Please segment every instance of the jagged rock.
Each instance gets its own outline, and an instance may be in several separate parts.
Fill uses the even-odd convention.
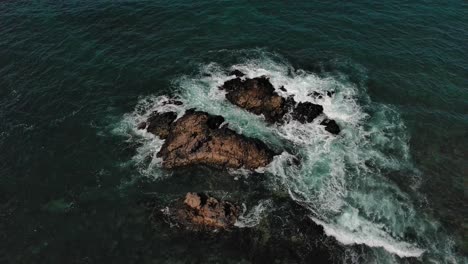
[[[162,139],[164,139],[168,137],[171,127],[171,125],[176,118],[177,118],[177,114],[173,112],[165,112],[163,113],[155,112],[150,115],[150,116],[145,123],[146,128],[148,132],[152,133],[158,136]],[[137,127],[142,127],[143,122],[142,124]]]
[[[311,122],[318,116],[323,112],[323,107],[320,105],[314,104],[310,102],[301,102],[297,104],[292,113],[292,117],[302,123],[307,123]]]
[[[274,123],[280,121],[288,109],[287,108],[286,100],[275,92],[273,85],[269,82],[268,78],[262,76],[257,78],[242,80],[239,77],[225,82],[220,88],[227,91],[226,97],[230,102],[251,112],[258,115],[262,114],[268,122]]]
[[[310,123],[318,116],[323,113],[323,106],[308,102],[302,102],[296,103],[292,95],[286,98],[279,95],[267,77],[263,76],[250,79],[248,78],[244,80],[237,78],[226,81],[219,89],[226,90],[226,99],[232,103],[255,114],[264,116],[267,122],[272,123],[281,123],[285,114],[291,112],[292,118],[302,123]],[[327,131],[335,134],[339,132],[339,128],[336,123],[332,123]],[[323,98],[323,94],[317,92],[313,92],[308,95],[318,98]],[[329,91],[325,94],[331,97],[335,91]],[[283,91],[287,91],[283,86],[278,89]]]
[[[325,119],[319,124],[325,126],[325,130],[333,134],[339,134],[340,130],[340,129],[336,122],[333,120],[327,119]]]
[[[236,69],[234,70],[229,73],[230,76],[235,75],[237,77],[241,77],[245,76],[245,74],[239,70]]]
[[[178,200],[173,204],[163,210],[166,217],[168,217],[171,222],[187,229],[194,230],[221,229],[228,229],[233,227],[237,220],[241,212],[240,207],[228,201],[219,200],[204,193],[196,193],[188,192],[184,198]]]
[[[189,110],[181,118],[169,125],[168,135],[165,142],[157,155],[163,159],[163,168],[171,168],[201,164],[215,166],[225,168],[233,168],[237,169],[242,167],[253,170],[265,166],[270,163],[275,153],[271,150],[261,141],[240,135],[225,126],[221,128],[219,126],[224,122],[224,118],[199,111]],[[165,123],[159,130],[165,129],[167,127]]]

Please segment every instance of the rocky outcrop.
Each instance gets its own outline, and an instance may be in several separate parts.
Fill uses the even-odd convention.
[[[323,113],[323,106],[308,102],[301,102],[297,103],[292,97],[285,98],[279,95],[275,90],[269,79],[264,76],[258,77],[251,79],[240,79],[245,75],[241,72],[235,69],[231,74],[237,77],[227,81],[219,88],[226,91],[226,99],[230,102],[255,114],[264,116],[267,122],[272,123],[281,123],[285,114],[290,112],[292,118],[302,123],[310,123],[317,117]],[[326,130],[334,134],[338,134],[340,130],[335,121],[326,119],[320,125],[324,125]],[[323,98],[322,94],[315,92],[312,95],[317,98]],[[327,96],[332,96],[334,92],[327,92]],[[280,91],[287,91],[284,87],[280,87]]]
[[[242,72],[236,69],[232,71],[228,74],[231,75],[235,75],[237,77],[242,77],[246,75]]]
[[[234,226],[241,212],[240,207],[228,201],[219,200],[204,193],[187,193],[185,198],[178,200],[173,206],[166,208],[164,213],[169,217],[172,222],[191,230],[222,229],[228,229]]]
[[[138,129],[145,129],[159,137],[166,140],[157,155],[163,159],[163,167],[168,169],[178,167],[194,165],[209,165],[224,168],[233,168],[235,169],[244,168],[252,170],[268,165],[271,161],[275,153],[271,150],[262,142],[256,139],[246,137],[237,133],[226,126],[220,127],[224,121],[224,117],[212,115],[205,112],[192,110],[188,110],[182,117],[176,120],[177,114],[173,112],[155,113],[151,114],[147,121],[139,124]]]
[[[163,167],[168,168],[172,168],[199,164],[206,165],[210,165],[225,168],[233,168],[237,169],[242,167],[253,170],[260,167],[263,167],[270,163],[275,153],[271,150],[261,141],[243,136],[226,127],[219,127],[224,121],[224,117],[211,115],[205,112],[189,110],[179,119],[170,125],[170,132],[165,142],[157,155],[163,159]]]
[[[339,134],[340,130],[340,129],[336,122],[333,120],[327,119],[325,119],[319,124],[325,126],[325,130],[333,134]]]
[[[311,122],[318,116],[323,112],[323,107],[319,105],[311,103],[312,102],[301,102],[297,104],[292,113],[292,117],[302,123],[309,123]]]
[[[171,125],[173,121],[177,118],[177,114],[173,112],[167,112],[161,113],[157,112],[153,112],[149,117],[146,122],[143,122],[138,125],[138,129],[145,129],[149,132],[156,135],[162,139],[164,139],[168,137],[170,130]]]
[[[273,86],[266,77],[258,77],[256,78],[243,80],[238,77],[225,82],[220,88],[226,91],[226,99],[232,103],[253,113],[258,115],[262,114],[268,122],[274,123],[280,121],[284,115],[288,110],[288,104],[287,100],[276,93]]]

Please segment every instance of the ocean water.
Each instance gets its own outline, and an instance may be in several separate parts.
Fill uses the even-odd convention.
[[[468,59],[466,47],[468,37],[467,2],[395,1],[345,3],[336,1],[253,2],[249,1],[66,1],[1,1],[0,7],[0,263],[311,263],[467,263],[468,246],[466,193],[468,146]],[[242,134],[261,139],[274,149],[283,151],[269,166],[253,173],[199,167],[169,171],[161,169],[156,154],[162,141],[134,127],[152,111],[176,111],[180,116],[189,107],[224,116],[230,127]],[[263,119],[228,103],[217,87],[230,78],[228,71],[238,68],[250,77],[266,75],[277,89],[283,85],[287,91],[277,91],[284,96],[293,95],[297,101],[310,101],[323,105],[325,114],[337,121],[343,131],[336,137],[324,131],[319,118],[309,125],[290,121],[284,125],[267,125]],[[188,233],[151,218],[143,203],[153,201],[161,208],[189,191],[207,191],[242,204],[244,211],[235,231],[212,234]],[[307,96],[312,92],[335,91],[334,96],[320,99]],[[175,96],[184,102],[183,106],[164,105],[163,101]],[[291,161],[294,156],[300,159],[299,165]]]

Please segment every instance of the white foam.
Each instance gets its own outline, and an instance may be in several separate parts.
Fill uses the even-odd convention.
[[[326,223],[311,216],[312,220],[323,227],[326,234],[335,238],[344,245],[364,244],[370,247],[380,247],[391,253],[398,255],[400,257],[419,257],[426,251],[415,246],[405,242],[397,241],[381,230],[381,227],[377,226],[373,223],[362,219],[348,219],[355,222],[348,223],[345,227],[340,221],[340,224],[334,224]]]
[[[180,115],[185,109],[194,108],[224,117],[231,128],[245,135],[258,138],[277,149],[288,147],[293,153],[284,152],[275,158],[264,170],[275,176],[272,180],[272,189],[285,189],[293,199],[310,210],[313,220],[324,227],[326,234],[334,237],[343,244],[364,244],[372,248],[382,248],[401,257],[419,257],[425,252],[451,252],[442,245],[447,238],[438,235],[437,225],[425,215],[416,211],[410,198],[393,183],[383,175],[384,171],[406,171],[405,176],[412,183],[417,174],[411,163],[406,129],[397,112],[388,106],[371,102],[365,93],[354,84],[339,76],[320,76],[301,70],[296,70],[284,60],[261,52],[257,58],[246,60],[229,68],[224,68],[214,62],[202,67],[201,72],[209,75],[191,76],[182,76],[173,82],[185,106],[163,105],[164,97],[149,97],[142,100],[133,113],[125,117],[132,128],[131,135],[147,139],[134,158],[137,163],[149,155],[153,155],[152,161],[146,169],[158,166],[159,160],[153,156],[155,149],[159,149],[161,143],[153,136],[135,129],[137,123],[145,120],[152,111],[176,111]],[[308,124],[290,121],[284,125],[268,125],[261,116],[255,115],[233,105],[225,100],[225,92],[217,88],[232,77],[225,73],[238,68],[250,78],[266,75],[281,95],[286,96],[294,95],[295,101],[309,101],[323,106],[324,114]],[[331,135],[319,123],[326,117],[334,119],[342,130],[338,136]],[[259,205],[244,218],[253,221],[264,209]],[[407,230],[413,230],[418,238],[412,244],[405,241]],[[330,97],[315,98],[308,95],[314,91],[324,94],[328,91],[336,92]],[[424,236],[435,237],[442,242],[429,240]],[[239,225],[250,226],[240,220]],[[280,90],[281,85],[286,88],[286,92]],[[300,163],[294,162],[297,157]]]
[[[244,203],[243,206],[243,213],[238,219],[235,224],[235,226],[242,228],[250,228],[255,226],[259,224],[263,216],[264,212],[270,209],[272,205],[272,204],[271,200],[266,199],[268,200],[262,200],[255,206],[249,211],[248,212]]]
[[[140,100],[132,113],[126,114],[118,126],[112,131],[116,134],[126,136],[128,137],[128,142],[134,142],[140,145],[136,149],[136,153],[132,158],[132,162],[141,174],[150,177],[157,179],[163,178],[168,176],[167,172],[164,172],[160,169],[162,161],[157,155],[157,153],[162,146],[164,141],[143,129],[138,129],[138,124],[147,120],[150,115],[154,112],[176,112],[179,118],[186,110],[183,106],[169,103],[171,98],[164,96],[148,96]]]

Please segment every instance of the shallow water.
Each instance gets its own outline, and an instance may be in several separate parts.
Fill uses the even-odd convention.
[[[0,157],[0,232],[0,260],[8,263],[183,262],[260,262],[282,256],[281,261],[299,262],[308,260],[301,254],[316,240],[298,218],[307,217],[322,226],[327,236],[319,243],[338,243],[327,248],[334,262],[353,262],[462,263],[466,261],[466,202],[465,194],[467,143],[467,58],[464,49],[468,36],[465,14],[468,6],[462,0],[439,3],[379,3],[297,2],[293,3],[209,2],[110,1],[50,2],[5,1],[0,4]],[[160,109],[161,96],[179,96],[186,105],[175,109],[180,113],[191,107],[224,116],[232,128],[246,135],[262,139],[274,148],[287,150],[260,174],[247,175],[243,172],[226,173],[207,168],[169,172],[161,170],[155,153],[162,142],[133,128],[152,109]],[[217,87],[230,77],[225,73],[232,68],[239,68],[250,76],[267,75],[278,89],[282,84],[299,101],[315,101],[306,95],[312,91],[336,91],[333,97],[318,100],[326,115],[336,120],[343,129],[339,137],[330,136],[316,123],[302,125],[292,122],[284,126],[268,126],[262,119],[229,104]],[[163,205],[188,191],[208,190],[244,203],[246,210],[240,233],[222,234],[208,239],[181,233],[165,224],[148,221],[148,213],[139,204],[140,200],[155,199]],[[286,166],[292,154],[301,157],[300,166]],[[248,252],[240,241],[256,246],[257,252]],[[306,211],[293,209],[295,203]],[[279,252],[278,248],[294,248]]]

